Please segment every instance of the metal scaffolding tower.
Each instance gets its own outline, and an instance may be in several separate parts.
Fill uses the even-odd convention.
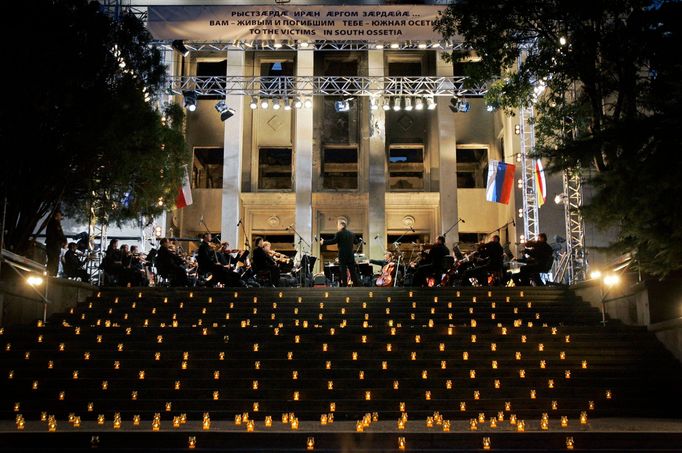
[[[522,214],[524,230],[524,237],[522,242],[536,238],[540,232],[539,219],[539,211],[536,182],[534,167],[534,159],[530,157],[533,153],[535,148],[534,109],[532,105],[527,107],[519,108],[520,146],[521,180],[522,198]]]
[[[563,185],[564,191],[563,196],[566,232],[567,275],[568,283],[572,284],[586,279],[588,270],[587,260],[585,250],[585,235],[583,218],[580,209],[583,203],[582,180],[579,170],[575,169],[565,171],[563,175]]]

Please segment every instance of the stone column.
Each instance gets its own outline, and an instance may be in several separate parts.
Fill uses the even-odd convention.
[[[440,220],[440,228],[437,228],[436,234],[440,235],[453,225],[458,219],[456,146],[455,121],[455,115],[448,109],[449,97],[436,97],[437,107],[435,112],[436,118],[436,137],[439,167]],[[450,77],[454,74],[452,64],[444,61],[441,52],[438,52],[436,66],[436,75],[440,77]],[[458,227],[455,227],[448,235],[446,239],[448,246],[459,241]]]
[[[242,245],[238,242],[239,234],[238,224],[241,214],[241,185],[244,115],[244,96],[229,94],[225,97],[227,105],[235,110],[234,115],[224,122],[224,149],[221,230],[222,241],[228,241],[234,248]],[[227,53],[227,76],[245,76],[245,52],[238,49],[230,49]]]
[[[295,219],[295,227],[304,240],[312,244],[312,189],[313,167],[313,109],[300,108],[294,111],[294,120],[295,186],[296,196]],[[296,61],[296,77],[308,77],[313,76],[314,56],[314,50],[298,50]],[[298,88],[302,88],[300,82]]]
[[[386,184],[385,113],[380,104],[380,98],[376,98],[376,105],[380,107],[375,110],[369,110],[368,150],[369,156],[368,178],[369,182],[368,230],[369,236],[366,240],[369,247],[369,257],[373,259],[382,259],[386,246],[386,221],[385,202]],[[368,50],[368,76],[373,77],[384,77],[384,55],[382,50]],[[378,83],[372,87],[383,92],[383,83]],[[365,108],[370,108],[368,102]]]

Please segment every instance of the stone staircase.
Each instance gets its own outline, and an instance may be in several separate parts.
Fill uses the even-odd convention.
[[[396,451],[402,444],[406,450],[464,451],[485,449],[518,451],[567,449],[584,450],[645,448],[660,451],[681,451],[682,435],[674,419],[682,417],[681,365],[645,329],[626,327],[614,320],[601,327],[599,313],[565,289],[545,288],[444,289],[274,288],[229,290],[104,289],[92,299],[42,325],[3,328],[0,341],[0,436],[4,444],[27,450],[58,448],[114,450],[139,449],[195,449],[245,451],[303,451],[311,447],[318,451]]]

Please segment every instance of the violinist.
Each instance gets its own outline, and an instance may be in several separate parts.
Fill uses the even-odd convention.
[[[445,236],[438,236],[435,242],[429,251],[428,256],[417,268],[414,277],[414,286],[423,286],[427,285],[427,277],[435,277],[438,283],[441,281],[441,277],[443,273],[443,260],[446,256],[450,255],[450,251],[445,244]]]
[[[269,274],[269,282],[271,286],[276,286],[279,284],[280,272],[276,262],[271,255],[271,244],[259,237],[255,241],[255,247],[253,253],[253,261],[252,265],[254,270],[257,274],[261,272]]]
[[[469,281],[474,286],[487,283],[488,273],[498,277],[502,272],[504,250],[501,244],[499,235],[494,235],[489,242],[485,243],[479,244],[475,258],[473,260],[474,266],[463,273],[465,281]]]
[[[220,283],[226,286],[231,287],[243,286],[238,275],[230,270],[229,265],[223,265],[219,256],[219,250],[222,245],[213,243],[211,233],[204,233],[202,236],[202,241],[198,251],[197,260],[200,274],[210,274],[206,281],[213,284]]]

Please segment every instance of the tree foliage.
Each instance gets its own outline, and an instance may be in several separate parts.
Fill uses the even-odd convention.
[[[2,166],[0,170],[0,200],[7,198],[6,246],[21,252],[41,220],[60,205],[76,217],[87,220],[90,212],[109,221],[120,222],[158,213],[164,208],[159,201],[173,201],[181,179],[182,166],[188,159],[188,151],[182,134],[183,112],[178,106],[170,106],[160,113],[151,101],[159,92],[165,73],[158,50],[150,46],[151,36],[137,17],[125,14],[116,20],[101,11],[98,3],[84,0],[38,0],[30,3],[17,2],[11,15],[17,29],[30,36],[27,40],[6,36],[4,42],[22,43],[5,47],[5,59],[12,64],[2,70],[5,106],[0,113],[0,141],[2,148]]]
[[[498,0],[487,2],[463,0],[451,4],[438,20],[437,28],[447,39],[459,34],[481,58],[480,63],[468,66],[472,83],[489,82],[488,103],[511,113],[517,106],[533,104],[538,114],[536,122],[537,155],[549,159],[549,170],[579,169],[585,183],[592,185],[595,194],[584,208],[585,216],[605,228],[614,228],[619,233],[613,244],[617,249],[635,251],[641,269],[659,276],[682,267],[682,153],[680,97],[682,85],[682,70],[679,54],[682,44],[682,3],[673,1],[631,0],[604,0],[593,2],[580,2],[524,0]],[[459,59],[462,55],[454,54],[450,58]]]

